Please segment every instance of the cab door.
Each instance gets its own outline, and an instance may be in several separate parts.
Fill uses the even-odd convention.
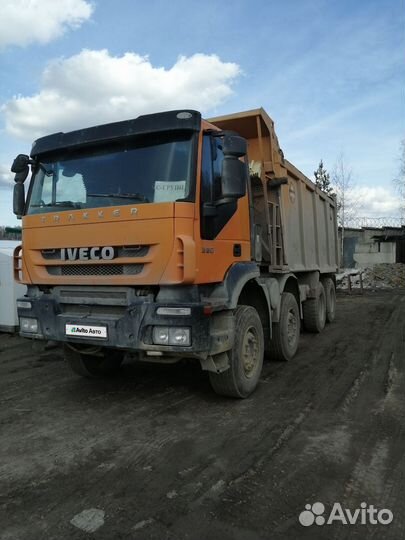
[[[234,262],[250,261],[250,223],[248,193],[247,187],[245,196],[238,199],[228,199],[223,197],[222,188],[222,168],[224,159],[223,144],[223,138],[207,133],[203,135],[201,158],[200,199],[200,225],[199,229],[200,247],[197,254],[198,282],[203,283],[222,281],[227,271]],[[248,170],[246,166],[246,184],[248,180]]]

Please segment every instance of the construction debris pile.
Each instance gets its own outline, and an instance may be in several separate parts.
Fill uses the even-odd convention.
[[[370,268],[358,269],[346,269],[337,275],[337,288],[342,289],[348,289],[348,280],[350,279],[352,288],[361,288],[361,281],[364,289],[380,289],[385,288],[389,289],[400,288],[405,288],[405,264],[399,263],[392,264],[386,263],[381,264],[377,264]]]

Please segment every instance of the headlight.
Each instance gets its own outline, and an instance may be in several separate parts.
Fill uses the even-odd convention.
[[[186,346],[190,346],[191,342],[191,336],[189,328],[172,327],[165,327],[155,326],[153,329],[153,343],[157,345],[169,345]]]
[[[155,344],[164,345],[168,345],[169,341],[169,331],[168,327],[154,327],[153,330],[153,343]]]
[[[169,328],[169,345],[190,346],[190,328]]]
[[[22,300],[17,300],[16,304],[17,306],[17,308],[24,309],[31,309],[32,307],[32,306],[31,302]]]
[[[31,318],[27,318],[21,317],[20,320],[20,328],[22,332],[31,333],[37,333],[38,331],[38,323],[37,319]]]

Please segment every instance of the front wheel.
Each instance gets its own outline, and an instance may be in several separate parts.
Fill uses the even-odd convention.
[[[246,398],[254,391],[257,385],[261,374],[263,362],[264,348],[263,328],[258,313],[253,307],[247,306],[238,306],[234,312],[235,322],[235,335],[233,347],[228,353],[230,367],[222,373],[209,372],[209,376],[212,387],[216,393],[226,396],[240,398]]]
[[[64,356],[70,367],[75,374],[88,378],[97,378],[104,377],[115,374],[119,371],[124,358],[124,354],[123,352],[110,349],[101,349],[97,355],[86,353],[86,349],[81,352],[72,348],[68,345],[64,345]]]

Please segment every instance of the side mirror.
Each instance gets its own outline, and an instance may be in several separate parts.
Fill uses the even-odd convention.
[[[25,191],[23,183],[17,183],[14,185],[13,198],[13,212],[17,217],[21,218],[24,212],[25,204]]]
[[[246,181],[247,175],[245,162],[244,163],[234,156],[225,156],[222,165],[222,198],[229,198],[238,199],[242,197],[246,194]]]
[[[247,172],[246,164],[238,158],[245,156],[247,152],[247,144],[245,139],[236,135],[225,135],[223,143],[223,147],[224,159],[222,165],[222,196],[225,198],[230,198],[237,199],[242,197],[246,194]]]
[[[223,141],[223,152],[225,156],[233,156],[238,158],[247,155],[247,143],[244,138],[237,135],[225,135]]]
[[[19,154],[14,160],[10,170],[16,174],[14,179],[16,183],[14,187],[13,196],[13,211],[15,215],[19,218],[21,218],[24,212],[25,206],[25,194],[24,183],[29,173],[29,165],[34,162],[27,155],[23,154]]]
[[[11,172],[18,173],[22,173],[26,171],[27,169],[27,175],[28,173],[28,167],[31,162],[31,161],[28,155],[20,154],[15,158],[11,167]]]

